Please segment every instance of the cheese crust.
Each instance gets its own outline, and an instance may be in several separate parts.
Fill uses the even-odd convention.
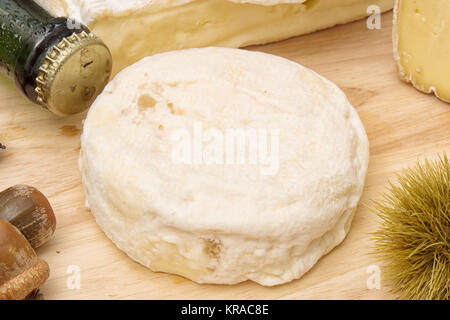
[[[449,38],[450,32],[450,3],[445,0],[437,0],[429,2],[425,1],[403,0],[397,0],[394,7],[393,38],[394,58],[399,75],[402,80],[413,85],[417,89],[425,93],[432,93],[443,101],[450,102],[450,85],[448,80],[448,76],[450,72],[450,61],[448,57],[450,46],[450,42]]]
[[[54,14],[69,16],[86,24],[109,46],[113,56],[113,74],[144,57],[166,51],[197,47],[218,46],[235,48],[277,41],[360,19],[368,15],[367,8],[372,5],[378,5],[382,12],[392,9],[394,0],[231,0],[77,0],[36,0]]]
[[[362,192],[369,159],[368,139],[360,119],[342,91],[332,83],[308,69],[288,60],[267,54],[242,50],[212,47],[176,51],[159,54],[144,59],[119,73],[96,100],[88,113],[81,140],[80,166],[87,202],[99,225],[113,242],[135,260],[155,271],[178,274],[199,283],[234,284],[248,279],[267,286],[282,284],[301,277],[323,256],[341,242],[347,234]],[[279,130],[279,169],[273,175],[262,175],[256,164],[180,164],[173,161],[173,134],[182,128],[193,134],[198,121],[206,129],[215,129],[223,132],[230,128]]]

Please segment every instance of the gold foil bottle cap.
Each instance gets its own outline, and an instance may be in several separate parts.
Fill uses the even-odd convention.
[[[102,40],[93,34],[84,31],[80,33],[75,33],[70,36],[65,38],[50,51],[46,56],[40,68],[36,81],[37,102],[57,115],[68,115],[80,113],[89,108],[95,99],[102,91],[108,82],[111,74],[112,66],[112,60],[111,53]]]

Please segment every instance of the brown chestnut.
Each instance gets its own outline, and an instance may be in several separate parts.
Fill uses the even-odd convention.
[[[38,258],[35,252],[27,240],[20,231],[11,224],[4,220],[0,220],[0,300],[21,300],[26,298],[31,293],[40,287],[49,277],[49,265],[43,260]]]
[[[52,208],[47,198],[39,191],[35,188],[24,185],[16,185],[5,190],[0,193],[0,218],[9,222],[21,231],[28,240],[33,248],[38,248],[48,241],[55,231],[56,225],[56,219]]]

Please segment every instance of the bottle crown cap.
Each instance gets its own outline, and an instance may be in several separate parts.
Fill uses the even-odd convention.
[[[39,70],[36,80],[36,90],[38,103],[56,114],[63,115],[77,114],[89,108],[95,99],[102,91],[108,82],[112,71],[112,59],[110,51],[100,38],[91,33],[84,31],[78,33],[74,33],[70,36],[66,37],[53,47],[46,56]]]

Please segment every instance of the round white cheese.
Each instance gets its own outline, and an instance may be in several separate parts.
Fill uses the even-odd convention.
[[[212,47],[169,52],[146,58],[119,73],[96,100],[88,113],[82,136],[80,166],[88,204],[100,226],[111,240],[132,258],[153,270],[177,274],[201,283],[234,284],[249,279],[267,286],[282,284],[301,277],[324,255],[341,242],[347,234],[362,192],[369,159],[368,139],[357,113],[339,88],[314,72],[298,64],[276,56],[257,52]]]

